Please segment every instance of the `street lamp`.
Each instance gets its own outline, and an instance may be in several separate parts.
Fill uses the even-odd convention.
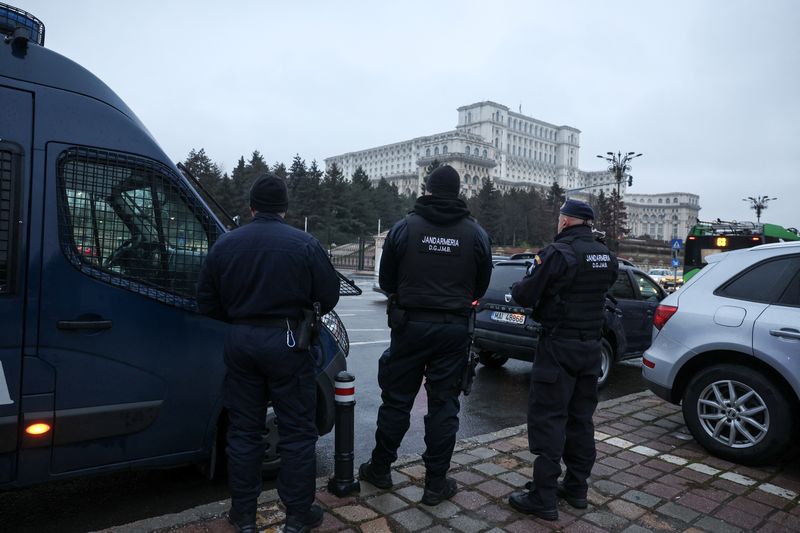
[[[756,211],[757,217],[757,222],[760,222],[760,218],[762,211],[766,209],[768,206],[769,201],[778,199],[775,197],[771,198],[765,195],[757,197],[750,197],[744,198],[741,200],[751,202],[750,208]]]
[[[640,153],[631,152],[623,153],[619,150],[616,154],[607,151],[606,155],[597,155],[596,157],[606,160],[609,164],[608,169],[612,174],[616,183],[617,203],[621,202],[620,186],[626,174],[631,168],[630,161],[643,155]],[[614,247],[618,249],[618,243],[620,235],[618,231],[620,212],[618,204],[614,209],[613,216],[613,233],[612,235]],[[628,174],[628,186],[631,186],[633,177]]]
[[[619,151],[615,154],[608,151],[606,155],[597,155],[596,157],[606,160],[609,164],[608,170],[611,172],[615,179],[617,187],[617,195],[620,196],[620,187],[626,173],[631,170],[630,161],[635,158],[642,156],[644,154],[632,152],[628,152],[624,154]],[[628,186],[632,185],[633,176],[628,175]]]

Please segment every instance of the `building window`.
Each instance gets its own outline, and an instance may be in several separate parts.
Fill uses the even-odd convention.
[[[466,155],[470,155],[471,149],[470,151],[470,146],[466,146],[465,149],[465,153]]]
[[[486,149],[484,149],[482,154],[484,158],[487,158],[488,157],[488,153]]]
[[[434,155],[439,155],[439,149],[440,148],[436,147],[434,149]]]
[[[443,154],[447,154],[448,150],[447,146],[445,146],[447,145],[443,146],[442,151]]]
[[[427,148],[426,151],[426,157],[429,157],[431,154],[430,148]]]

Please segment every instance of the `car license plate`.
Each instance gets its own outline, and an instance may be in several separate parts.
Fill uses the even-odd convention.
[[[491,319],[495,321],[507,323],[517,325],[524,325],[525,321],[525,314],[510,313],[497,311],[493,311],[491,315]]]

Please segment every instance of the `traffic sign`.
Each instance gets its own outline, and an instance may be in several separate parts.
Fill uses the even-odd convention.
[[[671,242],[671,249],[674,250],[681,250],[682,246],[682,240],[680,239],[672,239]]]
[[[679,265],[680,267],[680,260],[677,258],[672,258],[671,262],[671,266],[675,268],[677,268]]]

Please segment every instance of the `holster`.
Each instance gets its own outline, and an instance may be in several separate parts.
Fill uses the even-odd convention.
[[[479,359],[478,355],[471,350],[468,349],[468,359],[461,376],[460,385],[460,389],[466,397],[470,394],[475,377],[477,364]]]
[[[402,330],[408,321],[408,317],[405,309],[400,308],[397,304],[396,295],[391,293],[387,301],[387,323],[390,328],[396,331]]]
[[[321,327],[321,321],[320,306],[319,302],[313,302],[314,309],[303,309],[303,318],[298,324],[296,332],[294,351],[305,351],[318,341]]]

